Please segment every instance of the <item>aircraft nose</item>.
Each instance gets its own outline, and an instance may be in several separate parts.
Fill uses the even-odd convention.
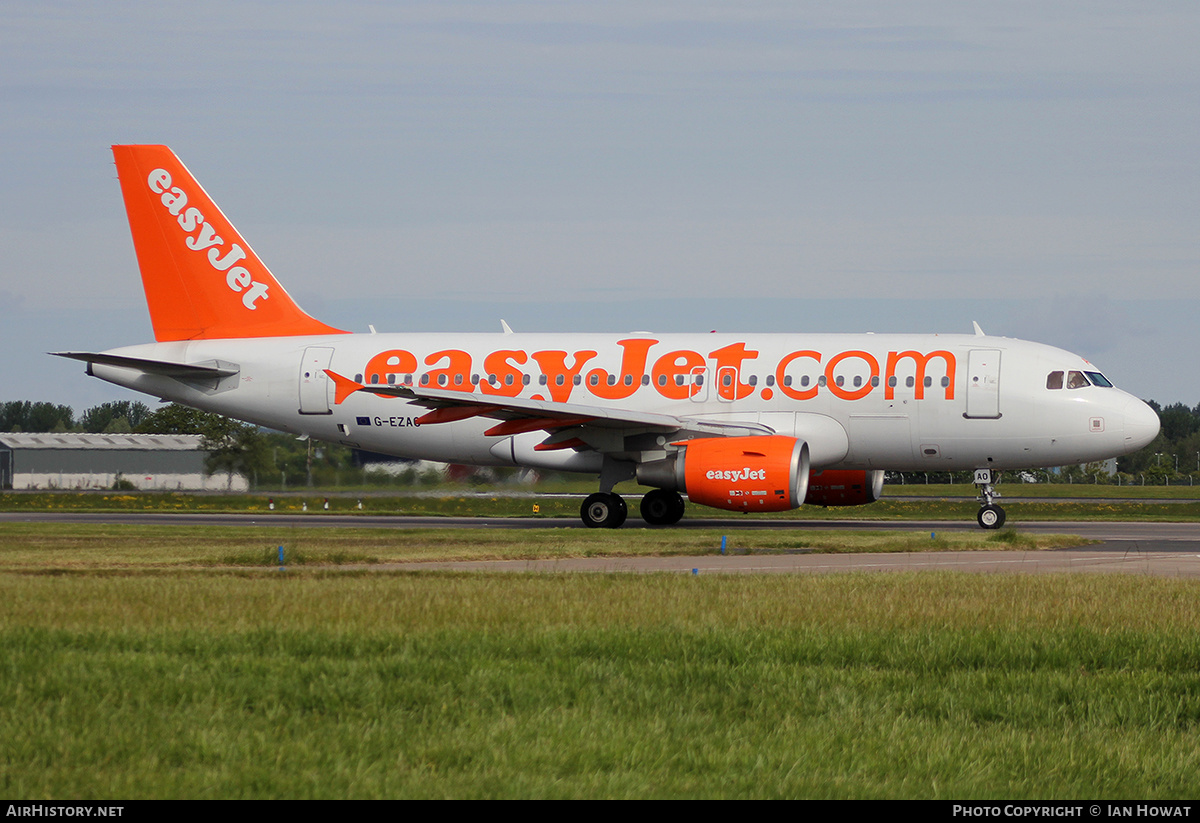
[[[1125,447],[1126,453],[1133,452],[1151,443],[1158,435],[1160,428],[1160,423],[1157,413],[1150,406],[1138,399],[1132,397],[1125,407],[1123,415]]]

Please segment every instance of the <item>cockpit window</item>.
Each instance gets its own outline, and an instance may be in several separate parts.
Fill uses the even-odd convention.
[[[1101,373],[1095,372],[1084,372],[1094,386],[1113,388],[1113,384],[1105,377]]]
[[[1063,387],[1064,371],[1055,371],[1048,374],[1045,388],[1055,390],[1062,389]]]
[[[1089,385],[1089,381],[1082,371],[1070,371],[1068,374],[1068,378],[1067,385],[1068,389],[1075,389],[1085,387]]]

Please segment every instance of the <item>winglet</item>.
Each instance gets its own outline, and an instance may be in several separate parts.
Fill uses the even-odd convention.
[[[158,341],[337,334],[345,333],[318,321],[301,310],[175,154],[165,145],[125,145],[112,147],[155,336]]]
[[[335,405],[339,405],[348,397],[352,394],[364,388],[363,384],[357,382],[341,375],[331,370],[327,369],[323,371],[334,381],[335,387]]]

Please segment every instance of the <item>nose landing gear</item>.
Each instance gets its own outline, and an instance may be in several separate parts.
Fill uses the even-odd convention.
[[[977,521],[982,529],[998,529],[1003,526],[1006,516],[1003,508],[992,501],[1001,496],[992,485],[992,473],[990,469],[979,469],[975,471],[974,482],[979,490],[978,500],[983,504],[977,515]]]

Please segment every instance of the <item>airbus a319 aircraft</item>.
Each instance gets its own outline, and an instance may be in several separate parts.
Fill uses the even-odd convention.
[[[489,466],[521,466],[598,475],[599,490],[584,500],[580,517],[590,527],[620,527],[628,508],[613,486],[630,478],[652,488],[639,507],[646,524],[673,525],[684,515],[684,500],[731,511],[781,512],[804,504],[839,505],[869,504],[880,496],[885,471],[973,471],[981,505],[977,519],[983,528],[999,528],[1006,518],[993,484],[994,471],[1092,462],[1134,451],[1150,443],[1160,430],[1156,413],[1142,401],[1116,388],[1089,362],[1062,349],[984,334],[976,324],[974,335],[852,334],[557,334],[501,332],[486,334],[353,334],[328,326],[302,311],[175,155],[166,146],[132,145],[113,148],[156,342],[95,353],[57,352],[87,363],[87,374],[143,393],[283,431],[401,457]]]

